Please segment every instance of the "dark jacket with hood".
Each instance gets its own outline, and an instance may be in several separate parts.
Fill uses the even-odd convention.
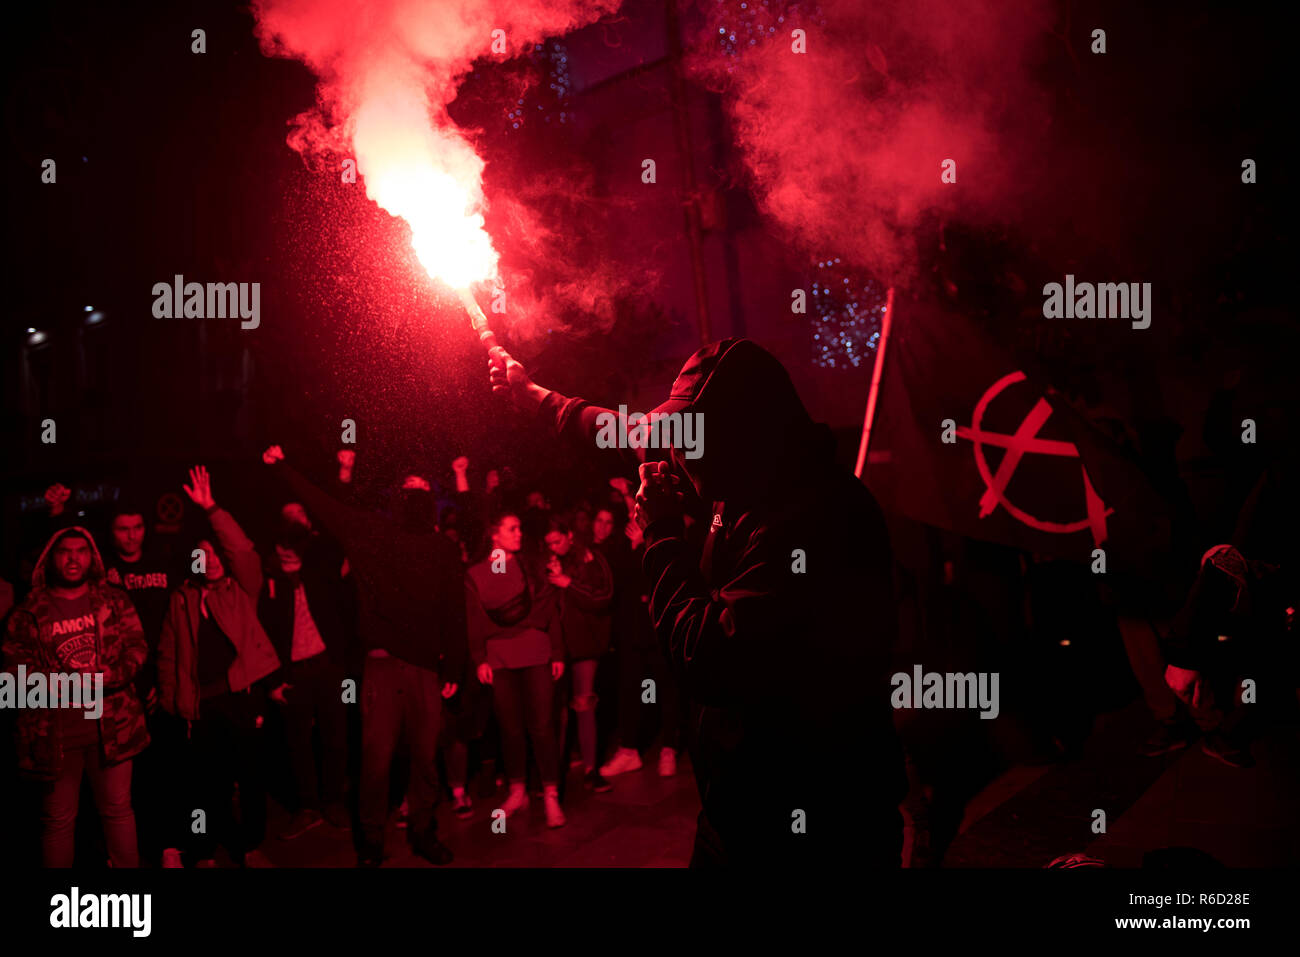
[[[103,560],[92,536],[83,528],[73,525],[54,534],[37,560],[32,578],[32,590],[11,616],[3,646],[4,670],[16,675],[18,665],[24,665],[28,673],[38,672],[49,675],[68,671],[68,667],[56,659],[50,630],[55,616],[45,575],[55,543],[72,532],[87,539],[94,559],[87,577],[90,604],[96,623],[96,657],[103,675],[103,712],[99,722],[101,752],[106,763],[117,763],[137,755],[149,742],[142,705],[133,684],[148,655],[148,645],[136,611],[125,592],[106,583]],[[62,770],[63,754],[61,723],[51,709],[23,709],[17,713],[16,746],[20,773],[41,780],[55,780]]]
[[[1292,457],[1277,459],[1264,470],[1239,511],[1231,542],[1218,545],[1203,554],[1199,573],[1182,609],[1174,618],[1162,646],[1167,663],[1190,670],[1217,670],[1235,673],[1239,668],[1269,669],[1294,687],[1300,656],[1296,651],[1294,609],[1300,597],[1300,574],[1297,570],[1297,531],[1300,527],[1300,496],[1296,481],[1297,467]]]
[[[214,507],[208,513],[226,574],[213,584],[188,580],[172,593],[167,617],[163,625],[159,650],[159,685],[161,706],[169,713],[190,721],[200,718],[200,690],[198,652],[200,617],[210,615],[236,652],[226,674],[231,692],[243,692],[278,669],[281,662],[257,618],[257,601],[262,582],[261,561],[252,543],[228,512]]]
[[[463,571],[459,548],[438,531],[431,519],[432,494],[418,491],[428,502],[406,495],[406,518],[401,523],[338,501],[306,480],[297,470],[283,461],[274,467],[306,508],[343,547],[356,580],[360,634],[366,651],[380,650],[414,665],[446,676],[449,681],[463,673],[467,647]]]
[[[902,826],[896,808],[906,789],[901,752],[893,730],[888,665],[896,630],[891,557],[883,516],[866,486],[834,461],[830,430],[812,423],[781,363],[752,342],[734,338],[705,348],[686,362],[669,401],[704,417],[704,453],[698,461],[713,515],[702,551],[690,546],[679,518],[660,518],[647,527],[643,565],[652,585],[650,611],[658,637],[691,702],[696,729],[692,760],[703,806],[696,846],[697,863],[847,860],[897,866]],[[537,411],[543,422],[590,448],[607,411],[551,392]],[[852,823],[842,817],[849,805],[855,808]]]
[[[1161,645],[1167,663],[1190,671],[1225,670],[1232,675],[1244,662],[1285,661],[1294,665],[1295,652],[1290,647],[1295,592],[1282,567],[1247,558],[1234,547],[1223,543],[1208,551],[1202,558],[1201,569],[1184,605],[1174,618]],[[1295,687],[1295,673],[1285,676]]]

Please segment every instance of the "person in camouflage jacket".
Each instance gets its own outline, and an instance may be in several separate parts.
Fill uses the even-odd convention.
[[[25,707],[18,712],[15,735],[20,774],[43,782],[43,846],[46,866],[71,866],[77,806],[83,772],[91,776],[114,867],[133,867],[138,865],[134,816],[130,801],[131,759],[149,744],[143,707],[133,684],[148,655],[148,646],[137,614],[126,592],[106,583],[104,564],[90,532],[74,525],[57,532],[45,546],[33,572],[31,593],[11,615],[3,645],[4,671],[17,676],[22,665],[30,683],[32,675],[102,675],[102,713],[97,720],[89,717],[89,710],[66,707]]]

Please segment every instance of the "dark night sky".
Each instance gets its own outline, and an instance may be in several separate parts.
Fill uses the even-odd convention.
[[[107,395],[60,393],[61,408],[102,407],[86,419],[84,443],[42,461],[19,455],[7,471],[26,483],[76,464],[78,450],[93,449],[97,462],[119,464],[140,448],[157,457],[235,457],[285,434],[324,454],[341,417],[358,416],[391,451],[390,469],[421,461],[440,463],[461,448],[491,456],[520,439],[490,414],[480,352],[454,317],[436,321],[438,301],[403,257],[399,230],[359,195],[324,185],[284,143],[287,121],[313,102],[314,79],[300,64],[263,57],[253,36],[251,14],[236,3],[130,5],[130,12],[57,3],[26,10],[24,28],[6,31],[6,213],[9,302],[1,329],[6,345],[3,441],[30,443],[36,424],[22,419],[13,362],[28,326],[75,332],[83,304],[93,304],[129,330],[108,351]],[[1221,322],[1221,297],[1256,315],[1291,301],[1292,229],[1276,184],[1290,179],[1285,148],[1291,102],[1286,34],[1263,12],[1226,4],[1182,4],[1174,11],[1146,14],[1125,3],[1069,4],[1073,33],[1094,20],[1110,27],[1109,72],[1083,75],[1062,51],[1040,79],[1052,97],[1053,125],[1041,135],[1064,153],[1074,142],[1091,144],[1097,163],[1063,172],[1055,193],[1088,200],[1038,218],[1041,235],[1012,222],[997,244],[982,227],[968,236],[950,222],[950,252],[937,273],[953,277],[974,310],[998,301],[994,272],[1011,264],[1033,286],[1064,271],[1051,248],[1092,214],[1125,227],[1111,248],[1088,248],[1081,257],[1165,282],[1176,314],[1146,348],[1187,359],[1276,355],[1291,326],[1270,321]],[[229,328],[204,331],[148,319],[151,285],[178,272],[196,278],[263,282],[263,314],[277,316],[253,337]],[[608,336],[566,350],[533,348],[557,384],[618,401]],[[1063,370],[1110,362],[1108,345],[1085,330],[1051,344]],[[636,26],[654,4],[632,3],[620,42],[661,53],[662,33]],[[755,221],[736,170],[701,162],[748,224]],[[546,139],[496,139],[515,165],[546,154]],[[246,347],[255,370],[252,397],[232,395],[227,386]],[[655,352],[682,358],[692,345],[689,312]],[[1235,174],[1244,155],[1259,159],[1261,185],[1244,194]],[[221,428],[248,398],[257,416],[241,423],[233,444]],[[40,162],[49,155],[58,161],[58,187],[39,184]],[[198,24],[207,30],[207,55],[191,54],[189,31]],[[457,119],[491,121],[468,96]],[[1207,190],[1204,170],[1223,167],[1223,176]],[[689,275],[672,275],[665,286],[688,288]],[[1116,361],[1131,367],[1147,361],[1140,353]],[[1129,379],[1164,373],[1128,367]],[[437,437],[412,444],[413,432]]]

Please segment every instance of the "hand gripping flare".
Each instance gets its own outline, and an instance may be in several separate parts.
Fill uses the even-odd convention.
[[[488,325],[487,319],[468,287],[458,290],[461,300],[470,316],[473,329],[478,333],[480,340],[490,355],[499,347],[494,334]]]

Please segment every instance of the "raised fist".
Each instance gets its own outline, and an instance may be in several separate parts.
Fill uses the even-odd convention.
[[[57,515],[61,514],[71,494],[70,489],[60,484],[56,484],[49,487],[45,492],[44,497],[50,508],[52,514]]]

